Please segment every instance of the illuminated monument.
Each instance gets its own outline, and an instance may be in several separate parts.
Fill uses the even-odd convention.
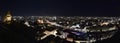
[[[10,12],[9,10],[5,16],[3,16],[3,22],[7,24],[10,24],[12,20],[12,16]]]

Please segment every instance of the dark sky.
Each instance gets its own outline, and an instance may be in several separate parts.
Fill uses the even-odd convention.
[[[52,16],[51,15],[57,16],[61,15],[59,16],[120,16],[117,14],[120,14],[119,11],[120,13],[120,6],[119,1],[115,0],[105,0],[107,1],[103,0],[98,0],[100,1],[96,0],[80,0],[82,1],[78,0],[0,0],[0,14],[3,14],[9,10],[11,11],[13,15],[29,16],[33,15],[37,16],[38,15]]]

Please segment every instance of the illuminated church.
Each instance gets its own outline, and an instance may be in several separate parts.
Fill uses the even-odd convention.
[[[4,15],[2,19],[3,23],[10,24],[12,21],[12,16],[9,10],[6,15],[5,13],[5,17]]]

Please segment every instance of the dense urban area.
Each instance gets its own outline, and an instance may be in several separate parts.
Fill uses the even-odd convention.
[[[77,16],[13,16],[8,12],[9,13],[4,16],[1,16],[0,19],[0,43],[104,43],[115,42],[119,42],[120,36],[120,32],[119,30],[120,26],[119,22],[120,24],[120,17],[89,17],[83,16],[85,17]]]

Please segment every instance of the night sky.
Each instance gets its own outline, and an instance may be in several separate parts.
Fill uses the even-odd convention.
[[[4,13],[8,11],[8,10],[12,12],[13,15],[18,16],[33,16],[31,15],[36,16],[120,16],[120,6],[119,1],[115,0],[105,0],[107,1],[103,0],[98,0],[100,1],[96,0],[80,0],[82,1],[78,0],[0,0],[0,15],[6,14]]]

